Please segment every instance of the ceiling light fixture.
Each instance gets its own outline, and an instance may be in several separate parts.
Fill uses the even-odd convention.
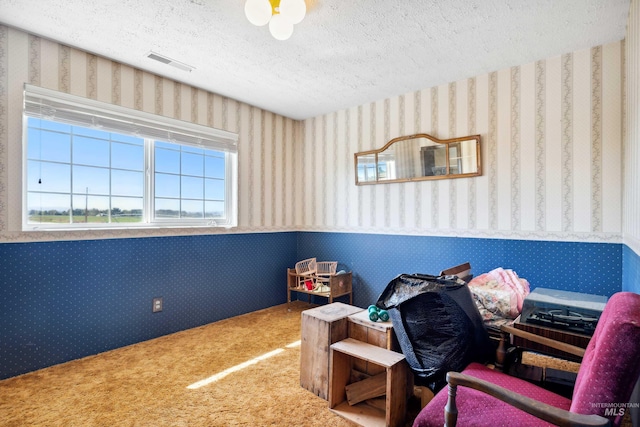
[[[305,0],[247,0],[245,4],[245,14],[249,22],[257,26],[265,26],[268,22],[270,32],[275,39],[279,40],[287,40],[293,34],[293,26],[304,19],[306,12],[306,7]]]

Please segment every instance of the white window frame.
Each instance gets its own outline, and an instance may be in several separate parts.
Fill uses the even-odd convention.
[[[230,132],[81,97],[31,85],[24,84],[23,124],[22,231],[120,229],[198,227],[236,227],[238,214],[238,134]],[[28,128],[27,123],[29,116],[57,122],[135,136],[144,139],[144,202],[142,222],[137,223],[29,223],[29,216],[27,191],[28,157]],[[225,192],[224,219],[190,218],[171,219],[155,218],[154,198],[154,140],[173,142],[179,144],[225,152]]]

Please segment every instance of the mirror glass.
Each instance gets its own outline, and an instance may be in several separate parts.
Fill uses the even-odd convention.
[[[434,179],[455,178],[481,175],[480,150],[480,135],[444,140],[439,140],[427,134],[418,134],[393,139],[380,149],[355,154],[356,174],[356,184],[364,184]]]
[[[357,179],[360,182],[377,182],[376,167],[376,155],[374,154],[361,155],[363,156],[356,157],[356,161]]]

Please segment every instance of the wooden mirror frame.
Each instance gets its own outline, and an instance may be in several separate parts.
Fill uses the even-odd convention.
[[[355,175],[355,181],[356,185],[363,185],[398,182],[405,182],[472,177],[482,175],[481,162],[481,158],[480,135],[474,135],[441,140],[425,133],[411,135],[398,137],[391,140],[385,144],[382,148],[378,149],[360,152],[354,154]],[[422,163],[422,170],[421,175],[400,178],[380,177],[381,166],[387,164],[379,162],[379,157],[394,144],[404,141],[423,138],[432,141],[427,145],[419,145],[420,151],[415,154]],[[459,172],[452,172],[450,157],[451,153],[450,149],[455,148],[459,150],[463,142],[475,142],[475,150],[471,149],[472,154],[467,156],[469,161],[473,162],[473,154],[475,154],[475,171],[458,173]],[[432,169],[437,169],[444,173],[439,174],[435,173],[431,175],[424,175],[425,165],[424,148],[431,147],[437,147],[437,144],[442,144],[444,149],[445,164],[440,166],[432,167]],[[376,179],[368,180],[359,180],[359,159],[364,159],[366,155],[371,160],[362,162],[363,165],[370,164],[375,164],[374,174]],[[458,160],[463,156],[457,156]],[[411,159],[414,163],[417,160]],[[462,167],[459,163],[458,168]]]

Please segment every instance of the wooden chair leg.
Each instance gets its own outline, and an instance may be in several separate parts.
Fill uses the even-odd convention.
[[[445,427],[455,427],[457,423],[457,417],[458,413],[455,399],[457,391],[457,386],[455,385],[448,384],[448,400],[444,410],[445,414]]]
[[[505,332],[501,331],[500,335],[500,339],[498,347],[496,351],[496,361],[495,365],[497,370],[504,371],[504,367],[505,363],[507,348],[507,340],[509,339],[509,335]]]

